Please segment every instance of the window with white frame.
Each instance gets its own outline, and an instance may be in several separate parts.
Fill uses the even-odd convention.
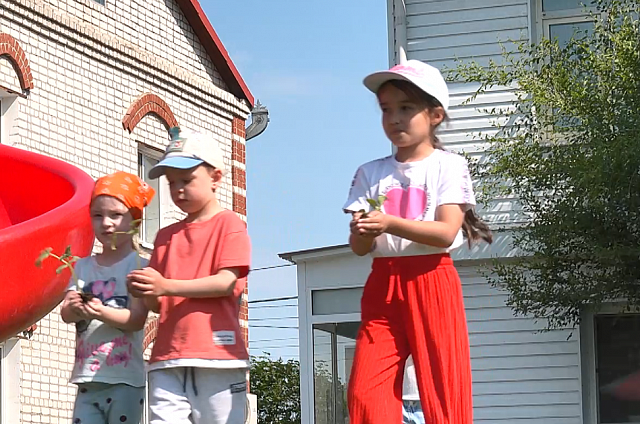
[[[577,32],[587,32],[595,27],[591,14],[595,11],[593,0],[538,0],[537,3],[539,21],[538,33],[549,39],[556,39],[560,46],[564,46]]]
[[[139,176],[155,190],[155,195],[148,206],[143,210],[143,220],[140,229],[140,239],[144,247],[152,247],[153,243],[158,232],[162,225],[163,204],[162,199],[165,195],[161,191],[167,189],[160,184],[160,179],[150,179],[147,174],[153,166],[158,163],[162,155],[162,152],[140,144],[138,151]]]
[[[597,404],[597,420],[592,421],[602,424],[640,423],[640,339],[638,335],[640,331],[640,314],[603,314],[594,316],[593,327],[594,334],[595,372],[596,389],[594,393]]]
[[[535,32],[546,39],[555,40],[561,48],[565,47],[574,36],[577,40],[588,34],[595,27],[594,15],[597,11],[594,0],[536,0],[536,9],[537,23]],[[554,108],[553,113],[555,122],[552,129],[550,126],[548,136],[559,141],[558,135],[554,133],[554,129],[562,131],[568,130],[578,122],[574,116],[565,116],[558,110]]]
[[[13,124],[17,117],[19,106],[18,108],[19,96],[2,91],[0,91],[0,144],[9,144],[9,139],[13,126]]]
[[[355,351],[355,341],[360,322],[334,322],[336,323],[313,324],[313,373],[315,424],[348,424],[349,420],[347,405],[347,388]]]

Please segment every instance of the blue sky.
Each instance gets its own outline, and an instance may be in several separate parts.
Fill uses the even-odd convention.
[[[341,211],[355,168],[366,161],[389,154],[390,145],[381,128],[379,113],[374,96],[360,83],[367,73],[388,67],[386,0],[260,0],[227,1],[201,0],[201,5],[254,96],[269,108],[271,121],[266,131],[247,145],[248,221],[253,250],[252,261],[255,269],[286,263],[277,258],[279,253],[345,243],[348,235],[348,220]],[[250,348],[253,355],[266,351],[277,357],[290,358],[298,356],[298,328],[265,328],[256,326],[297,327],[297,315],[297,309],[294,301],[251,305],[250,311]],[[268,270],[256,270],[249,277],[250,300],[297,295],[295,266]]]

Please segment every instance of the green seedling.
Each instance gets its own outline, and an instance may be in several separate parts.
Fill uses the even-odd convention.
[[[71,247],[70,245],[65,248],[64,254],[60,255],[53,253],[53,248],[49,247],[41,251],[41,252],[35,262],[36,267],[41,268],[43,261],[49,258],[53,258],[62,263],[56,270],[56,274],[60,274],[66,269],[70,270],[75,286],[75,291],[81,292],[82,287],[80,286],[80,282],[74,269],[74,264],[80,259],[78,256],[74,256],[71,251]]]
[[[123,232],[122,231],[116,232],[113,233],[111,241],[111,250],[117,250],[117,239],[118,235],[134,235],[134,239],[139,233],[139,224],[141,221],[139,218],[138,220],[134,220],[130,223],[131,227],[129,231]]]
[[[74,290],[79,292],[84,302],[90,301],[95,295],[88,293],[83,293],[80,281],[74,269],[74,265],[80,258],[72,254],[70,245],[66,247],[64,254],[60,255],[53,253],[53,248],[49,247],[41,251],[41,252],[35,262],[36,267],[41,268],[43,261],[48,258],[52,258],[56,259],[62,263],[56,270],[56,273],[59,274],[68,268],[72,274],[72,278],[75,284]],[[134,250],[139,253],[136,258],[137,266],[139,269],[141,267],[140,258],[140,248],[135,236],[139,233],[139,224],[142,220],[134,220],[131,224],[131,229],[126,232],[115,232],[112,237],[111,244],[111,250],[117,250],[117,238],[118,234],[134,235],[133,242]]]
[[[134,250],[138,253],[136,259],[137,269],[141,268],[140,257],[141,252],[139,244],[137,240],[137,236],[139,235],[139,227],[142,219],[132,220],[130,230],[123,232],[114,232],[111,239],[111,250],[117,250],[117,239],[118,235],[132,235],[132,241]]]
[[[361,213],[361,218],[367,218],[369,213],[373,211],[381,211],[383,205],[387,198],[386,196],[382,195],[378,196],[377,200],[375,199],[369,199],[371,198],[366,199],[369,204],[373,209],[371,209],[373,210],[368,212],[363,209],[362,209],[358,212]]]

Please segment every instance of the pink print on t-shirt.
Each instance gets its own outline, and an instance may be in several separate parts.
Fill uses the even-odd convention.
[[[410,220],[414,220],[423,215],[427,204],[427,194],[422,187],[408,187],[404,189],[398,186],[389,189],[386,194],[387,199],[384,204],[384,209],[385,213],[402,218]]]

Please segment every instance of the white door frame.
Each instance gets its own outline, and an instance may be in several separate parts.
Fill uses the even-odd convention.
[[[18,338],[12,338],[4,342],[0,343],[0,424],[14,424],[20,422],[20,341]]]

